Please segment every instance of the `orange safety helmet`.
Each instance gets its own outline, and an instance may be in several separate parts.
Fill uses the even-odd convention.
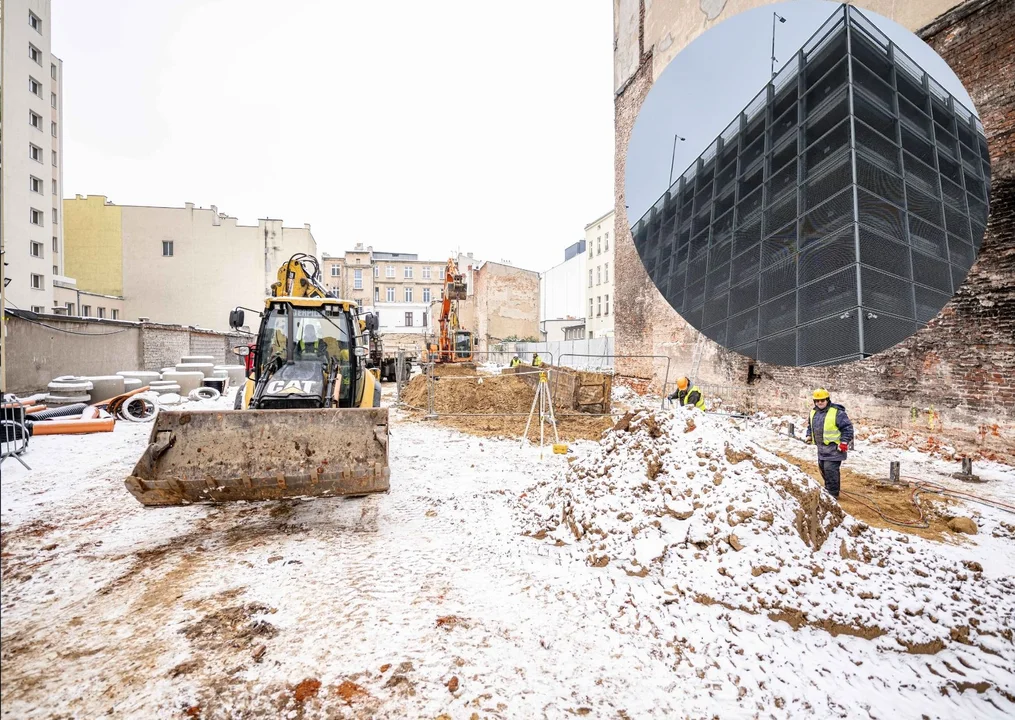
[[[677,388],[680,390],[686,390],[689,385],[689,379],[686,377],[682,377],[677,380]]]

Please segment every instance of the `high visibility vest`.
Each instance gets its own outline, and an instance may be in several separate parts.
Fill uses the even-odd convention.
[[[534,367],[538,367],[543,365],[543,363],[541,359],[537,354],[533,359],[532,364]]]
[[[510,367],[516,367],[520,365],[521,363],[519,359],[517,358],[513,358],[510,363]]]
[[[838,445],[841,438],[841,433],[836,424],[837,408],[830,406],[826,412],[824,420],[823,431],[823,444],[828,445]],[[816,408],[812,408],[810,414],[810,424],[812,436],[814,436],[813,421],[816,412]]]
[[[687,390],[686,394],[680,401],[682,405],[687,406],[689,396],[694,392],[698,392],[699,398],[694,406],[701,410],[705,410],[705,404],[703,395],[697,386],[693,386]]]

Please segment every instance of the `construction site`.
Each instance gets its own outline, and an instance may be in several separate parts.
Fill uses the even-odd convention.
[[[979,109],[986,146],[976,145],[976,172],[989,177],[990,209],[978,255],[942,310],[888,348],[822,367],[783,365],[747,346],[728,350],[714,323],[688,321],[655,284],[668,273],[642,263],[641,252],[670,265],[647,237],[655,216],[616,237],[616,336],[595,356],[562,342],[494,342],[493,303],[470,296],[468,269],[452,254],[434,275],[425,333],[384,335],[378,312],[337,292],[316,253],[295,250],[266,263],[264,299],[228,310],[228,330],[5,309],[2,426],[0,714],[5,718],[468,718],[1009,718],[1015,716],[1015,246],[1012,193],[1015,92],[994,82],[1015,72],[1015,5],[997,0],[931,3],[912,13],[878,0],[860,4],[906,25],[955,64]],[[625,228],[624,155],[639,108],[669,59],[711,24],[764,3],[615,0],[616,217]],[[683,175],[662,201],[693,196]],[[350,278],[364,277],[349,253]],[[703,300],[686,305],[701,321]]]

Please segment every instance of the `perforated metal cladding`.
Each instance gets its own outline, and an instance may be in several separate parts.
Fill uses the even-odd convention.
[[[974,263],[988,215],[989,163],[986,143],[975,119],[899,50],[868,21],[852,6],[837,9],[841,22],[826,25],[785,68],[722,133],[633,229],[635,244],[654,283],[686,320],[716,341],[765,362],[781,364],[836,364],[891,348],[936,315]]]

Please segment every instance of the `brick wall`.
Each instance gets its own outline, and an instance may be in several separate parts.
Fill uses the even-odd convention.
[[[171,367],[179,363],[182,356],[191,354],[189,333],[184,328],[147,324],[143,330],[141,338],[141,349],[143,370],[158,371],[165,367]]]
[[[949,63],[971,95],[984,124],[992,161],[991,213],[979,257],[962,287],[929,326],[889,351],[855,364],[826,368],[785,368],[758,364],[754,370],[761,377],[747,389],[758,409],[778,412],[797,411],[807,407],[807,395],[812,387],[823,384],[860,419],[889,427],[930,429],[953,442],[980,441],[984,446],[1001,450],[1015,446],[1015,93],[1011,79],[1015,73],[1015,4],[1009,0],[970,0],[934,21],[919,34]],[[618,354],[663,353],[675,357],[675,367],[690,369],[694,343],[701,336],[669,307],[643,269],[629,233],[617,233],[617,338]],[[616,98],[617,160],[617,227],[628,227],[623,198],[623,158],[637,112],[651,85],[651,55]],[[702,382],[719,385],[746,384],[749,361],[706,340],[698,378]],[[618,360],[619,372],[660,380],[644,362]]]

